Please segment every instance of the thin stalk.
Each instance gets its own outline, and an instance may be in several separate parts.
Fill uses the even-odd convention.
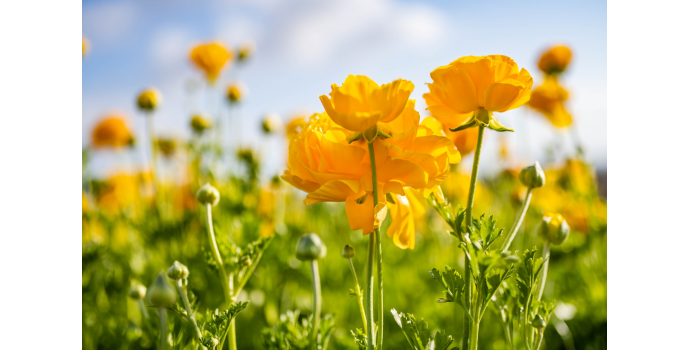
[[[540,347],[541,343],[543,339],[543,329],[540,329],[538,332],[538,337],[535,341],[535,345],[533,348],[533,349],[538,350]]]
[[[370,330],[367,334],[367,350],[374,350],[374,341],[373,336],[374,332],[373,313],[374,308],[373,303],[373,289],[374,277],[373,272],[374,260],[375,244],[376,236],[373,234],[369,234],[369,243],[367,259],[367,272],[366,295],[367,329]]]
[[[144,319],[148,319],[149,317],[149,315],[146,307],[144,303],[143,298],[139,298],[138,300],[138,304]]]
[[[532,194],[532,187],[529,187],[526,194],[525,199],[520,209],[519,213],[514,222],[510,230],[508,235],[502,245],[501,248],[502,251],[507,251],[510,246],[522,223],[524,219],[525,215],[530,203]]]
[[[376,308],[378,319],[379,320],[377,336],[377,348],[382,350],[383,336],[383,286],[382,263],[382,248],[379,228],[375,228],[374,231],[376,242],[377,274],[378,284],[377,292],[378,296]],[[378,198],[377,181],[375,154],[373,142],[368,142],[368,147],[370,158],[372,177],[374,208],[379,204]]]
[[[182,284],[182,279],[178,279],[175,284],[179,294],[180,294],[182,300],[189,319],[192,323],[195,329],[198,338],[200,341],[203,337],[201,332],[195,319],[194,314],[188,299],[187,294]]]
[[[149,140],[151,149],[151,159],[152,179],[153,185],[155,190],[156,184],[156,176],[158,175],[157,170],[157,148],[155,136],[154,124],[153,113],[149,112],[145,115],[146,122],[146,126],[148,133]]]
[[[540,278],[537,297],[537,300],[541,300],[541,299],[545,285],[547,274],[549,261],[550,251],[550,243],[547,241],[545,241],[542,254],[543,261],[544,261],[541,273],[540,274]]]
[[[353,263],[351,258],[347,258],[355,281],[355,289],[357,296],[360,312],[362,318],[364,330],[365,335],[367,331],[367,324],[363,303],[363,298],[359,283],[358,282],[357,274]]]
[[[314,350],[318,349],[318,335],[320,322],[321,308],[321,290],[319,274],[318,265],[317,260],[311,260],[311,266],[313,285],[313,324],[311,337],[312,341],[312,347]]]
[[[466,214],[466,227],[468,232],[470,231],[472,224],[472,210],[476,186],[477,180],[478,169],[485,126],[480,125],[479,127],[478,134],[477,143],[474,155],[473,165],[470,183]],[[464,301],[466,306],[470,306],[470,302],[472,297],[472,277],[469,264],[470,264],[465,254],[462,255],[465,262],[464,266],[465,292]],[[469,350],[470,339],[471,323],[475,323],[468,318],[465,318],[462,343],[462,349]]]
[[[168,348],[167,337],[168,339],[167,332],[168,325],[167,322],[167,311],[164,307],[159,307],[158,310],[160,325],[160,345],[159,349],[163,350],[167,350]]]

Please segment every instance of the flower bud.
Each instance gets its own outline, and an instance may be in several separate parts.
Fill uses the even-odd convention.
[[[348,244],[346,244],[343,249],[341,254],[344,258],[349,259],[355,256],[355,249],[351,246]]]
[[[197,199],[200,203],[205,205],[210,203],[212,206],[216,206],[218,204],[220,196],[219,191],[214,187],[207,183],[198,190],[197,195]]]
[[[313,233],[309,233],[302,236],[299,240],[296,247],[296,256],[298,260],[305,261],[314,260],[322,258],[326,256],[327,250],[326,246],[323,243],[319,236]]]
[[[138,96],[137,103],[138,107],[142,110],[147,112],[155,110],[158,106],[160,104],[161,98],[160,94],[157,89],[151,88],[144,91]]]
[[[545,176],[544,172],[539,163],[540,162],[535,162],[535,164],[526,167],[521,170],[518,176],[519,179],[522,184],[530,188],[535,188],[542,187],[545,182]]]
[[[559,245],[563,243],[567,240],[569,234],[570,228],[563,216],[559,214],[547,213],[543,215],[543,219],[539,227],[538,232],[539,236],[543,239],[554,245]]]
[[[172,305],[176,302],[177,298],[177,293],[175,289],[169,282],[165,276],[165,274],[161,271],[156,278],[153,284],[149,287],[147,295],[148,298],[153,305],[159,307],[167,307]]]
[[[243,84],[239,83],[231,83],[227,88],[226,92],[226,96],[230,103],[234,104],[240,102],[246,93],[246,88]]]
[[[262,129],[265,134],[271,134],[282,127],[282,121],[279,116],[273,113],[270,113],[265,116],[262,122]]]
[[[130,286],[129,293],[129,297],[136,300],[143,298],[146,294],[147,288],[141,284],[137,282],[133,281]]]
[[[253,53],[255,49],[255,45],[253,41],[247,41],[240,46],[238,52],[238,62],[242,62],[249,58]]]
[[[536,315],[531,324],[533,327],[539,330],[543,329],[546,327],[546,323],[544,319],[540,315]]]
[[[180,263],[176,260],[171,267],[167,270],[167,275],[170,279],[174,280],[178,280],[187,278],[189,274],[188,268],[184,265]]]
[[[201,115],[194,115],[191,120],[190,123],[191,128],[197,133],[201,133],[207,129],[211,127],[211,121],[207,118]]]

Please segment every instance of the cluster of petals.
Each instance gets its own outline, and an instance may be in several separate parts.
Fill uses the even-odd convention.
[[[308,193],[304,203],[310,205],[321,202],[345,202],[346,212],[351,229],[355,230],[362,229],[364,234],[372,232],[375,226],[375,207],[386,206],[392,221],[387,233],[399,248],[414,248],[415,239],[413,193],[425,196],[435,191],[447,175],[450,165],[460,161],[460,154],[448,138],[419,123],[420,117],[414,107],[415,102],[406,98],[398,116],[391,117],[374,109],[367,115],[354,113],[350,114],[356,121],[341,119],[343,114],[333,114],[329,112],[312,115],[309,120],[292,139],[289,146],[288,167],[282,178],[294,186]],[[371,165],[367,141],[363,138],[351,142],[347,139],[355,132],[369,125],[377,125],[391,137],[385,138],[378,137],[373,142],[379,203],[374,205]],[[388,98],[397,104],[398,98],[388,89]],[[359,126],[352,129],[345,129],[342,124]],[[386,90],[392,83],[381,86],[380,90]],[[399,107],[384,107],[385,112]],[[339,100],[332,93],[332,99]],[[358,101],[362,106],[366,103]]]
[[[97,148],[106,147],[112,147],[117,148],[131,145],[134,140],[132,133],[128,126],[125,118],[119,115],[109,115],[100,120],[93,130],[91,139],[93,147]]]
[[[545,51],[540,57],[538,64],[538,68],[546,74],[559,74],[566,70],[572,58],[572,52],[569,47],[562,45],[557,45]]]
[[[503,127],[492,116],[492,112],[503,112],[523,106],[530,98],[530,93],[533,83],[532,78],[527,70],[519,68],[511,58],[501,55],[491,55],[489,56],[467,56],[459,58],[448,65],[439,67],[431,72],[432,83],[428,84],[430,92],[423,95],[427,105],[427,110],[444,125],[454,128],[468,123],[481,115],[487,116],[491,120],[479,120],[484,124],[497,130],[501,131],[510,129],[499,130]]]
[[[190,53],[190,58],[194,64],[206,74],[207,78],[211,83],[213,83],[233,57],[228,49],[223,44],[216,42],[211,42],[209,43],[199,45],[193,48]]]
[[[544,81],[544,83],[532,91],[532,95],[528,105],[532,108],[543,114],[555,127],[567,127],[571,125],[573,120],[571,115],[566,109],[564,103],[568,98],[569,95],[567,90],[559,85],[558,81],[555,77],[547,76]]]

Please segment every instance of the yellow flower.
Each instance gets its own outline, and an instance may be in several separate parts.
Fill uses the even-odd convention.
[[[307,123],[306,119],[307,119],[305,115],[299,115],[292,118],[290,122],[286,125],[285,130],[286,136],[288,141],[297,136]]]
[[[119,147],[128,146],[133,143],[134,139],[128,127],[124,117],[119,115],[109,115],[104,118],[97,124],[92,133],[92,145],[97,148],[104,147]]]
[[[529,100],[531,88],[533,83],[532,78],[527,70],[518,68],[517,64],[509,57],[500,55],[470,56],[462,57],[445,66],[438,67],[430,74],[433,81],[429,86],[430,92],[423,95],[431,114],[443,124],[459,130],[469,128],[480,124],[497,131],[513,131],[501,125],[493,115],[494,112],[503,112],[520,107]]]
[[[97,199],[99,207],[105,212],[110,214],[114,214],[135,203],[135,202],[139,196],[139,179],[137,175],[132,175],[120,173],[110,177],[105,182],[104,189],[100,191]]]
[[[282,127],[282,122],[281,118],[277,115],[273,113],[269,113],[263,118],[261,126],[262,130],[265,134],[271,134]]]
[[[248,59],[252,55],[255,50],[255,45],[253,41],[249,40],[244,43],[239,47],[238,54],[238,62],[242,62]]]
[[[419,124],[419,114],[414,108],[414,100],[409,100],[399,118],[381,125],[392,137],[384,139],[378,138],[373,141],[376,164],[378,196],[379,202],[374,211],[373,189],[370,160],[367,141],[362,139],[348,143],[349,131],[336,124],[327,113],[314,114],[298,134],[291,140],[288,159],[288,168],[282,177],[285,181],[308,193],[304,203],[310,205],[321,202],[344,202],[349,223],[352,230],[362,229],[364,234],[372,232],[375,226],[385,218],[386,194],[406,196],[405,188],[419,190],[425,196],[431,193],[445,178],[451,163],[458,163],[461,157],[449,139],[436,135],[429,128]],[[404,207],[391,207],[391,216],[395,223],[388,232],[398,247],[405,248],[414,247],[414,234],[410,237],[409,226],[400,221],[408,218]]]
[[[138,96],[137,100],[137,104],[140,109],[147,112],[153,111],[157,108],[161,101],[161,96],[158,90],[154,88],[150,88],[145,90]]]
[[[227,48],[223,44],[216,42],[211,42],[195,46],[190,53],[190,58],[196,66],[205,72],[210,83],[213,83],[225,67],[231,60],[232,56]]]
[[[471,175],[457,171],[452,171],[448,174],[447,178],[441,185],[443,192],[450,202],[454,203],[466,201],[469,193]],[[492,203],[491,193],[482,183],[478,181],[475,191],[475,196],[474,207],[477,212],[485,212]]]
[[[168,158],[172,157],[176,151],[177,143],[174,139],[170,138],[157,138],[156,143],[158,151],[160,151],[162,155]]]
[[[538,68],[546,74],[557,74],[562,73],[566,69],[570,62],[572,57],[572,51],[567,46],[559,45],[549,49],[542,54],[538,62]]]
[[[88,210],[88,200],[84,192],[82,192],[82,214],[86,213]]]
[[[202,115],[195,115],[191,118],[190,123],[190,125],[193,130],[197,133],[201,133],[207,129],[211,127],[212,123],[210,119]]]
[[[246,86],[241,83],[235,82],[227,86],[226,95],[230,103],[234,104],[240,102],[246,93],[247,91]]]
[[[88,40],[84,37],[82,37],[82,56],[85,56],[88,52],[90,48],[90,44]]]
[[[478,128],[471,128],[455,132],[452,132],[449,125],[443,125],[436,119],[432,117],[428,117],[421,123],[434,130],[435,134],[444,135],[452,141],[462,156],[466,156],[474,151],[476,147],[478,135]]]
[[[332,83],[330,97],[321,94],[320,99],[327,113],[336,124],[350,131],[361,132],[366,130],[380,122],[391,122],[400,116],[414,87],[410,81],[399,79],[381,86],[366,76],[357,76],[349,75],[340,87]]]
[[[573,120],[570,114],[565,108],[564,101],[568,99],[568,91],[561,87],[554,77],[547,76],[543,84],[535,89],[532,93],[531,98],[528,105],[541,113],[556,127],[566,127],[571,125]]]

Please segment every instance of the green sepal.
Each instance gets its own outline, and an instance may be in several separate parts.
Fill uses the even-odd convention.
[[[347,140],[348,144],[357,141],[362,138],[363,134],[362,132],[358,132],[354,133],[350,133],[350,135],[348,135]]]

